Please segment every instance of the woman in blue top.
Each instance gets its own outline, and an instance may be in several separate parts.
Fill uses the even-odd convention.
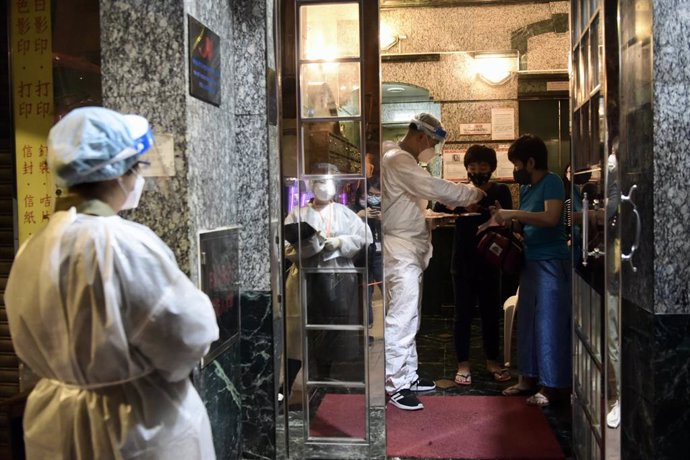
[[[543,406],[568,393],[563,392],[571,386],[571,282],[570,251],[567,245],[565,226],[562,216],[564,188],[561,178],[548,170],[548,153],[544,142],[538,137],[527,134],[522,136],[512,144],[508,152],[509,159],[514,165],[514,178],[520,185],[520,210],[495,209],[494,215],[498,223],[523,231],[525,262],[520,278],[520,290],[518,300],[518,369],[520,376],[519,383],[504,390],[505,395],[529,394],[538,391],[527,399],[528,404]]]

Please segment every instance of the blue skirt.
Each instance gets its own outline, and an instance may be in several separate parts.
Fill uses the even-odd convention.
[[[572,315],[571,300],[571,269],[569,260],[527,260],[521,272],[517,310],[518,358],[518,370],[521,375],[538,379],[539,385],[556,388],[564,388],[572,386],[572,340],[571,319]]]

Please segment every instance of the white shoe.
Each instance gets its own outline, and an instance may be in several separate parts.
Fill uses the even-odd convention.
[[[606,418],[607,426],[614,429],[620,425],[620,408],[619,403],[617,400],[608,413]]]

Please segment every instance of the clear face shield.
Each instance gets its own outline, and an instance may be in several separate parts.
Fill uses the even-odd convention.
[[[442,127],[436,127],[417,119],[413,119],[412,121],[420,131],[424,132],[428,136],[429,142],[429,146],[421,152],[418,157],[418,161],[425,163],[431,162],[436,156],[441,155],[447,138],[447,133]]]
[[[309,181],[308,186],[310,190],[314,195],[316,199],[322,202],[325,202],[333,199],[336,193],[336,187],[334,181],[329,174],[326,178]]]

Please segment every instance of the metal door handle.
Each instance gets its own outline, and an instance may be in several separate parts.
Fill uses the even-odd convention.
[[[633,199],[633,194],[637,188],[637,185],[632,185],[628,194],[629,195],[622,195],[621,198],[622,202],[627,202],[631,204],[633,208],[633,213],[635,217],[635,238],[628,254],[621,254],[621,260],[624,262],[629,262],[633,272],[637,272],[637,268],[634,264],[633,257],[639,247],[641,232],[641,219],[640,214]]]
[[[593,257],[596,259],[606,254],[598,248],[588,252],[589,242],[589,203],[588,194],[585,192],[583,196],[582,209],[582,265],[587,267],[587,261],[589,257]]]
[[[585,266],[587,265],[588,251],[588,241],[589,225],[588,220],[589,202],[588,195],[586,192],[583,194],[582,207],[582,265]]]

